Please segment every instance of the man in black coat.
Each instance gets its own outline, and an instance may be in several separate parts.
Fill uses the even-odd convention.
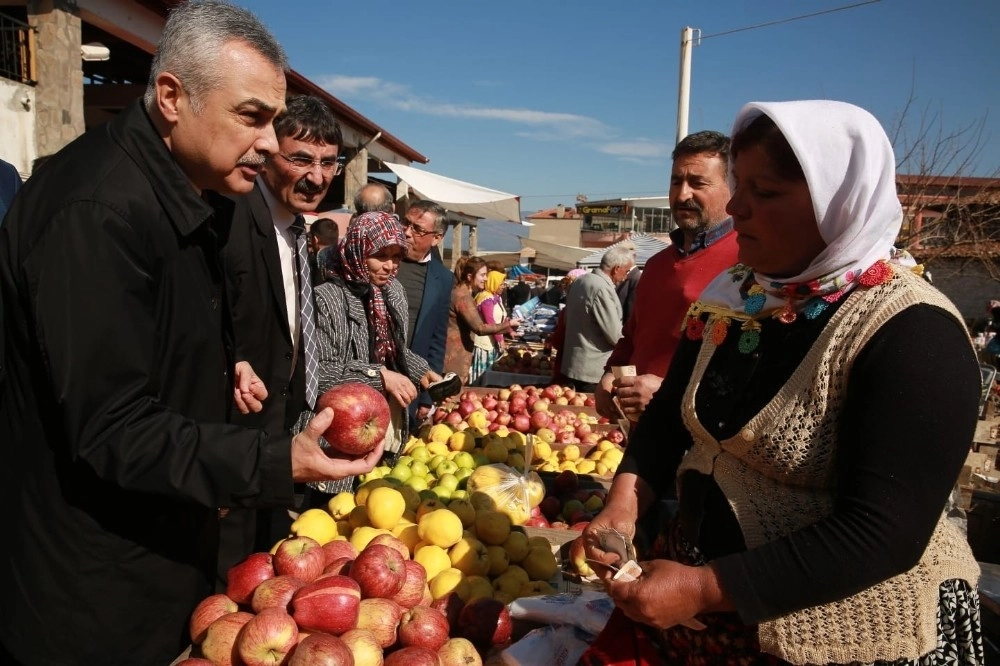
[[[443,372],[443,367],[452,289],[454,285],[454,275],[444,265],[435,249],[443,238],[447,224],[447,213],[440,205],[428,200],[417,200],[410,205],[401,223],[404,227],[408,245],[407,253],[399,267],[398,278],[406,291],[409,308],[409,327],[407,340],[410,350],[427,361],[431,369],[438,373]],[[411,416],[420,421],[426,413],[431,403],[429,395],[424,391],[410,406]]]
[[[279,151],[268,161],[250,195],[237,198],[233,226],[224,252],[227,292],[232,313],[237,361],[248,361],[269,391],[261,411],[237,415],[234,422],[275,434],[287,434],[302,412],[314,408],[306,399],[305,358],[302,331],[300,291],[302,281],[311,281],[309,265],[299,271],[296,245],[307,241],[295,234],[296,217],[316,210],[340,168],[338,154],[343,141],[341,128],[327,105],[318,98],[304,95],[288,98],[286,109],[273,121]],[[260,511],[255,545],[254,512],[233,509],[222,518],[219,569],[220,587],[225,585],[225,572],[253,550],[267,550],[279,538],[287,536],[290,523],[287,510]]]
[[[0,230],[0,285],[6,310],[8,375],[0,402],[0,520],[10,536],[0,555],[0,656],[6,664],[169,664],[189,642],[187,625],[191,610],[213,590],[220,506],[274,506],[291,503],[293,482],[337,478],[371,469],[381,452],[378,446],[365,460],[332,460],[319,448],[318,437],[333,418],[326,409],[295,439],[227,424],[234,401],[251,409],[264,394],[248,365],[235,372],[219,248],[228,232],[233,204],[213,193],[248,193],[266,158],[278,149],[271,121],[284,105],[286,59],[280,46],[252,14],[219,1],[181,4],[168,18],[152,67],[145,99],[68,145],[23,187]]]

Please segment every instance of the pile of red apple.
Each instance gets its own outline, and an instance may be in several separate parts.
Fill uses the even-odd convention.
[[[503,388],[485,393],[469,390],[464,391],[454,400],[441,405],[435,412],[433,418],[435,423],[445,423],[454,427],[463,423],[469,415],[478,410],[486,412],[487,429],[493,431],[503,427],[525,433],[534,432],[552,425],[557,415],[568,424],[581,425],[579,410],[573,411],[573,407],[593,408],[594,404],[593,396],[578,393],[572,388],[553,385],[543,388],[514,385],[509,388]],[[609,419],[594,417],[594,423],[607,423]]]
[[[558,473],[551,481],[546,481],[546,494],[538,508],[543,520],[535,519],[534,526],[583,531],[596,514],[604,508],[607,492],[606,488],[580,488],[579,475],[569,470]]]
[[[212,595],[198,604],[190,619],[190,633],[196,655],[177,666],[204,664],[219,666],[467,666],[482,663],[482,654],[511,640],[511,620],[505,604],[491,598],[475,599],[466,604],[454,592],[432,601],[423,565],[410,559],[406,544],[390,535],[378,535],[359,553],[349,541],[335,540],[321,546],[308,536],[285,539],[273,554],[256,552],[229,570],[227,593]]]

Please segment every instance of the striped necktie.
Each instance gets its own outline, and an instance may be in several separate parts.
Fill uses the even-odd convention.
[[[305,399],[311,409],[315,406],[318,390],[318,362],[311,279],[304,219],[302,215],[297,215],[291,228],[295,234],[298,281],[299,285],[300,341],[304,351],[306,388]]]

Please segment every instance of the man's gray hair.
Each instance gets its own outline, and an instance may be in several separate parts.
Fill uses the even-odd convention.
[[[385,186],[378,183],[368,183],[359,190],[354,199],[355,214],[359,214],[371,212],[380,212],[393,213],[395,209],[393,200],[390,192]]]
[[[180,80],[190,98],[193,111],[199,114],[203,108],[205,94],[218,87],[226,73],[218,64],[222,50],[229,42],[238,41],[246,43],[273,65],[283,71],[287,69],[287,57],[282,47],[258,18],[249,11],[219,0],[204,0],[182,4],[171,10],[159,41],[152,63],[144,101],[147,111],[151,111],[156,103],[156,79],[161,73],[170,72]]]
[[[628,241],[617,244],[608,249],[602,257],[600,264],[601,269],[611,269],[621,266],[631,266],[635,264],[636,256],[636,247],[634,243]]]
[[[408,208],[407,213],[411,210],[416,210],[422,215],[430,211],[434,219],[434,231],[443,234],[447,228],[447,211],[440,205],[432,201],[426,200],[416,200]]]

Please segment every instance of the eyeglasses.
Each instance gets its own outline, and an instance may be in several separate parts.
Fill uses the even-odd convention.
[[[277,153],[289,163],[293,171],[304,171],[311,170],[317,163],[325,174],[332,172],[334,176],[338,175],[342,172],[343,164],[336,159],[328,159],[314,160],[310,158],[302,156],[289,156],[282,153]]]
[[[414,223],[408,220],[400,220],[400,225],[405,229],[410,228],[416,237],[422,237],[433,234],[436,235],[440,233],[435,230],[426,230],[418,226]]]

